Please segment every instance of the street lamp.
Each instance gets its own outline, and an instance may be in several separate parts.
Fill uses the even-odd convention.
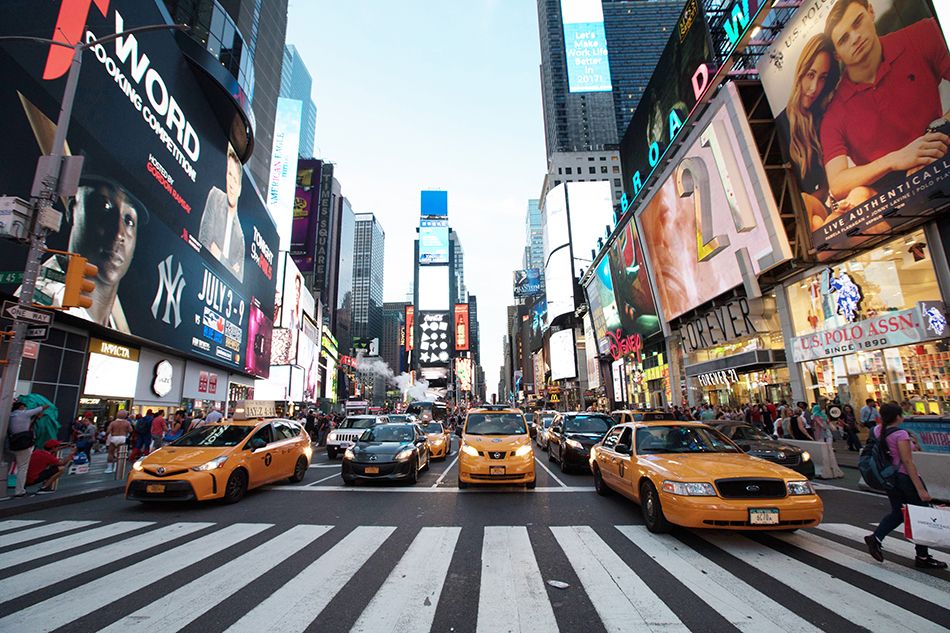
[[[30,206],[33,211],[31,220],[30,243],[18,303],[20,308],[31,308],[45,246],[46,235],[50,231],[59,231],[62,214],[52,207],[57,196],[69,197],[75,195],[83,158],[79,156],[65,157],[63,152],[77,87],[83,51],[95,45],[106,43],[127,35],[160,30],[190,30],[189,26],[181,24],[162,24],[137,27],[87,42],[79,41],[75,44],[31,36],[1,36],[0,42],[23,41],[73,49],[73,56],[67,79],[50,155],[40,156],[37,164]],[[0,389],[0,439],[6,438],[14,391],[19,374],[28,322],[21,319],[18,312],[13,319],[13,334],[8,347],[6,364]]]

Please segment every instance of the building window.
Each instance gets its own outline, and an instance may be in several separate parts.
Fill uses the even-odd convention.
[[[616,187],[620,187],[622,186],[621,179],[617,178],[614,178],[613,181],[613,185]]]
[[[603,165],[605,166],[601,166],[600,170],[602,174],[607,174],[608,172],[607,166]]]
[[[565,170],[565,172],[567,175],[571,175],[572,173],[572,168],[570,167],[566,167]]]
[[[592,166],[590,167],[589,168],[589,173],[592,174],[596,174],[596,167]]]
[[[620,168],[617,166],[613,166],[612,169],[612,173],[616,174],[620,173]]]

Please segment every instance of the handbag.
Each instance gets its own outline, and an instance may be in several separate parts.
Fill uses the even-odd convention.
[[[33,446],[35,442],[35,436],[32,428],[28,430],[9,434],[9,446],[11,451],[19,451],[27,449]]]
[[[904,533],[906,538],[913,541],[915,545],[929,546],[946,548],[950,546],[950,508],[943,507],[903,505],[904,519]]]

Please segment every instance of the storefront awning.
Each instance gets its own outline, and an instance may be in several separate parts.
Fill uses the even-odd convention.
[[[690,365],[685,367],[685,375],[692,376],[731,369],[741,372],[757,371],[787,364],[785,350],[754,350],[709,361]]]

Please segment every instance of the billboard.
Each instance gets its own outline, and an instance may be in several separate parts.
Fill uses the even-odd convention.
[[[533,296],[541,292],[541,271],[538,269],[525,269],[521,270],[517,270],[513,272],[513,291],[515,297],[528,297]]]
[[[276,223],[279,240],[279,250],[284,251],[289,250],[292,240],[292,229],[294,214],[295,188],[301,117],[302,101],[280,97],[277,106],[270,166],[267,199],[267,206]]]
[[[470,325],[469,308],[468,304],[456,304],[454,307],[454,347],[456,351],[466,351],[470,349]]]
[[[664,171],[659,185],[637,215],[640,231],[649,259],[663,316],[669,321],[743,283],[742,270],[757,275],[792,257],[779,214],[736,88],[730,83],[725,84],[692,134],[682,153]]]
[[[456,360],[455,366],[456,386],[458,392],[472,392],[473,368],[473,363],[471,358],[460,358]]]
[[[419,264],[449,264],[449,229],[447,220],[441,220],[421,219],[419,231]]]
[[[325,287],[328,272],[329,260],[329,254],[332,250],[331,239],[331,226],[333,218],[333,183],[334,165],[330,163],[323,163],[320,170],[319,196],[314,198],[317,202],[317,212],[313,267],[314,277],[314,287],[320,288]],[[311,270],[308,268],[301,268],[301,270]]]
[[[405,308],[405,351],[411,351],[414,347],[415,322],[414,319],[414,307],[408,304]]]
[[[563,314],[573,313],[574,309],[574,274],[569,245],[570,239],[567,216],[567,184],[561,184],[550,190],[544,200],[542,211],[542,222],[545,264],[545,295],[547,306],[546,327]]]
[[[574,332],[571,328],[555,332],[549,337],[550,353],[551,380],[571,379],[577,377],[576,354]]]
[[[266,377],[269,371],[278,236],[273,222],[244,169],[200,83],[170,32],[155,32],[145,36],[127,35],[86,50],[65,150],[86,157],[79,190],[64,208],[62,229],[48,238],[50,248],[78,252],[98,267],[93,306],[67,312],[109,328],[217,362],[237,371]],[[11,43],[0,47],[0,98],[3,169],[0,173],[0,192],[28,196],[38,155],[50,152],[68,65],[56,63],[48,48]],[[118,0],[91,6],[76,35],[88,42],[137,26],[165,22],[156,4]],[[5,2],[0,10],[0,35],[53,34],[57,31],[59,3]],[[66,259],[54,253],[42,261],[43,276],[33,299],[42,305],[61,306]],[[26,248],[11,242],[0,250],[0,269],[23,270]],[[1,286],[8,293],[19,292],[16,284]]]
[[[421,193],[421,215],[425,217],[447,217],[447,191],[422,190]]]
[[[947,153],[950,126],[943,114],[950,111],[950,57],[944,37],[925,0],[872,0],[868,6],[827,2],[798,11],[757,66],[775,119],[779,136],[801,190],[811,243],[822,260],[834,256],[836,250],[856,248],[867,241],[919,220],[950,195],[950,157]],[[860,41],[873,55],[854,49],[848,26],[858,20],[864,27]],[[872,85],[863,76],[878,77]]]
[[[616,300],[610,268],[610,260],[605,256],[597,265],[585,288],[598,351],[603,354],[607,353],[609,349],[608,332],[613,332],[621,328],[620,316]],[[593,349],[594,339],[588,339],[587,344],[588,348]]]
[[[449,281],[449,265],[441,266],[419,266],[418,271],[419,286],[418,291],[418,307],[420,311],[437,310],[448,310],[450,301]]]
[[[638,333],[645,338],[658,333],[661,329],[648,272],[635,221],[629,217],[606,252],[610,263],[610,274],[619,315],[621,327],[626,334]]]
[[[417,352],[420,365],[424,367],[447,367],[451,357],[451,344],[450,335],[451,317],[449,312],[424,312],[420,310],[418,324]]]
[[[290,254],[298,268],[305,272],[313,272],[314,267],[319,219],[319,208],[322,161],[307,159],[298,161],[291,234]]]
[[[606,36],[604,26],[601,0],[561,0],[561,6],[569,91],[573,92],[610,92],[612,88]]]
[[[541,348],[543,343],[543,333],[546,327],[547,311],[547,302],[545,296],[538,296],[534,300],[529,309],[530,331],[530,336],[529,347],[532,352]]]

